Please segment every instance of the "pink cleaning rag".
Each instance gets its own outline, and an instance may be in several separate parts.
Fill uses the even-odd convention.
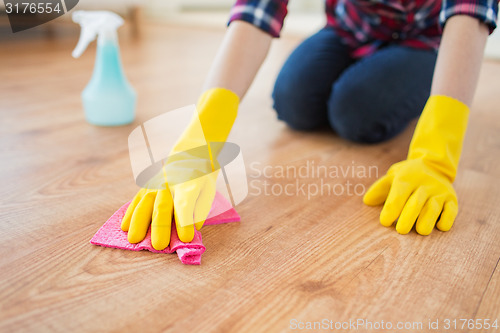
[[[193,241],[189,243],[184,243],[179,240],[174,222],[172,228],[170,245],[165,249],[161,251],[156,250],[152,247],[151,240],[151,229],[149,229],[144,240],[136,244],[129,243],[127,237],[127,233],[121,230],[121,222],[128,206],[130,202],[124,205],[111,216],[97,232],[90,241],[91,244],[121,249],[137,251],[142,250],[146,250],[157,253],[171,253],[176,252],[181,262],[185,264],[196,265],[201,264],[201,256],[205,249],[200,232],[195,229],[195,235]],[[210,212],[204,225],[212,225],[240,221],[240,217],[233,207],[221,194],[217,192]]]

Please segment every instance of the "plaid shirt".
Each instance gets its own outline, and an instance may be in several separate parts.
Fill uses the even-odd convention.
[[[381,47],[390,43],[394,43],[420,49],[437,50],[439,46],[443,26],[450,17],[460,14],[468,15],[474,17],[488,25],[491,33],[496,26],[496,21],[498,10],[498,0],[368,0],[326,0],[326,11],[327,25],[333,28],[345,44],[350,47],[351,57],[360,58],[371,54]],[[237,0],[232,8],[229,23],[235,20],[242,20],[252,24],[275,37],[279,37],[287,11],[287,0]]]

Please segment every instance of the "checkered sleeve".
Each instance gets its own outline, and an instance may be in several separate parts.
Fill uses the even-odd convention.
[[[288,0],[237,0],[231,9],[230,18],[228,24],[236,20],[241,20],[250,23],[274,37],[279,37],[287,11],[287,6]]]
[[[442,0],[442,7],[439,19],[441,26],[443,27],[449,18],[455,15],[468,15],[476,18],[487,25],[490,30],[490,34],[496,27],[496,23],[498,12],[498,0]]]

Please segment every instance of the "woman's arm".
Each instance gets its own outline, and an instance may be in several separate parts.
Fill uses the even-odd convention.
[[[456,175],[466,129],[469,111],[476,86],[488,31],[487,26],[475,18],[458,15],[451,17],[446,23],[435,69],[431,94],[417,124],[410,146],[407,159],[391,166],[387,174],[370,187],[363,199],[366,204],[373,205],[384,204],[379,221],[385,226],[390,226],[396,221],[396,230],[402,234],[409,233],[415,224],[416,230],[421,235],[429,235],[435,226],[442,231],[450,231],[458,212],[457,196],[452,184]]]
[[[204,91],[215,87],[228,89],[234,92],[242,99],[251,84],[266,56],[270,47],[272,37],[258,28],[244,21],[233,21],[228,28],[221,46],[211,68],[204,87]]]
[[[431,95],[443,95],[451,97],[463,102],[470,107],[472,102],[479,74],[480,67],[482,62],[485,44],[488,36],[488,27],[477,19],[466,15],[457,15],[450,18],[446,23],[444,29],[435,69],[431,91]]]

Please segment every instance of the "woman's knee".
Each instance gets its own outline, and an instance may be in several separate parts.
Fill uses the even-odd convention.
[[[326,106],[322,106],[322,110],[318,110],[321,106],[316,105],[314,96],[303,84],[300,79],[292,74],[281,72],[276,81],[272,95],[273,101],[273,106],[277,114],[278,119],[283,121],[291,128],[297,130],[306,131],[313,130],[325,125],[327,123]]]
[[[273,92],[274,106],[279,118],[287,123],[290,127],[300,130],[311,130],[328,125],[326,102],[330,94],[332,84],[340,74],[352,61],[349,56],[347,48],[340,40],[331,28],[325,28],[308,38],[295,49],[286,61],[277,78]]]
[[[405,129],[411,120],[419,116],[429,95],[436,56],[435,52],[415,50],[407,47],[391,46],[378,51],[374,55],[360,60],[342,74],[333,86],[332,92],[329,102],[329,120],[331,125],[342,137],[354,141],[372,143],[384,141],[393,137]]]
[[[407,117],[402,117],[396,108],[398,107],[391,103],[384,103],[385,99],[380,97],[381,91],[374,86],[366,83],[357,82],[357,84],[339,85],[336,86],[328,104],[328,115],[330,124],[339,136],[351,141],[363,143],[376,143],[385,141],[391,139],[407,127],[411,119]]]

